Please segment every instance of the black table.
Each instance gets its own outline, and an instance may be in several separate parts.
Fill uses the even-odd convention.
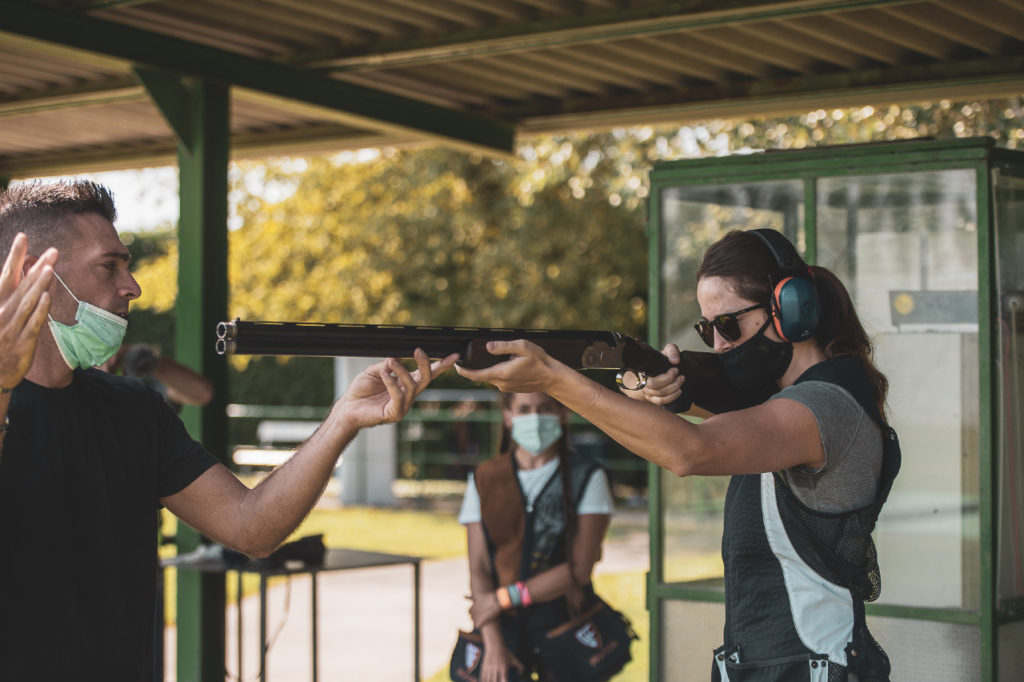
[[[312,681],[318,682],[317,576],[322,572],[408,564],[413,565],[414,591],[413,618],[414,646],[414,681],[420,681],[420,557],[338,548],[327,549],[322,565],[289,563],[281,567],[272,567],[261,561],[230,562],[220,557],[206,557],[181,561],[172,559],[162,562],[165,567],[172,566],[180,570],[192,570],[201,572],[226,574],[232,571],[236,573],[237,584],[238,678],[242,679],[242,577],[245,572],[259,575],[260,631],[260,680],[266,681],[266,666],[267,640],[266,625],[267,615],[266,602],[267,580],[271,577],[311,574],[312,650]]]

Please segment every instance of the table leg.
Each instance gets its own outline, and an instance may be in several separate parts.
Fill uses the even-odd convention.
[[[259,678],[262,682],[266,682],[266,658],[267,648],[266,615],[267,581],[266,576],[260,573],[260,627],[259,631],[260,635],[259,640]]]
[[[312,637],[312,682],[318,682],[318,640],[317,583],[318,575],[316,571],[311,571],[311,597],[312,629],[311,633]]]
[[[421,636],[420,629],[421,625],[420,620],[420,564],[417,560],[414,564],[414,669],[414,681],[419,682],[421,678],[420,661],[420,656]]]
[[[243,680],[243,597],[243,575],[242,571],[236,571],[236,613],[237,621],[236,625],[237,637],[237,676],[239,680]]]

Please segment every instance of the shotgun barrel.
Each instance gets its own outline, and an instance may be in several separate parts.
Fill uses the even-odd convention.
[[[564,330],[386,325],[305,322],[248,321],[237,320],[218,323],[216,349],[218,354],[338,357],[387,357],[410,358],[418,347],[434,358],[459,353],[459,366],[471,369],[483,369],[507,360],[508,355],[492,355],[485,349],[488,341],[525,339],[537,344],[555,359],[576,370],[604,369],[617,371],[618,384],[631,391],[642,388],[649,377],[664,373],[673,366],[662,353],[641,340],[618,332],[599,330]],[[750,396],[737,392],[722,376],[714,353],[683,351],[679,369],[686,378],[681,396],[666,408],[684,413],[693,403],[714,414],[760,403],[766,396]],[[626,373],[632,373],[637,381],[630,385]]]

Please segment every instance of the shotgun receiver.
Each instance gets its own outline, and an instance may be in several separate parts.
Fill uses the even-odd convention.
[[[557,360],[576,370],[601,369],[617,370],[620,387],[636,391],[644,387],[648,377],[664,373],[673,366],[663,354],[639,339],[616,332],[600,331],[415,326],[249,321],[232,321],[217,324],[216,352],[220,354],[309,356],[386,357],[410,358],[417,347],[432,357],[444,357],[452,353],[459,353],[458,365],[470,369],[482,369],[510,359],[508,355],[491,355],[486,349],[487,341],[525,339],[536,344]],[[721,377],[717,359],[713,353],[683,351],[679,369],[686,378],[681,396],[666,408],[676,412],[687,411],[693,403],[713,413],[751,406],[760,402],[737,392]],[[637,376],[637,382],[631,385],[623,379],[627,371]]]

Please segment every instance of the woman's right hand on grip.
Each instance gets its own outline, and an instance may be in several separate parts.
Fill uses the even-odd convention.
[[[680,351],[677,345],[669,342],[661,351],[674,366],[666,372],[655,376],[649,376],[644,387],[636,390],[620,389],[627,397],[639,400],[645,400],[657,406],[664,406],[669,404],[680,397],[685,377],[681,375],[678,367],[681,357]],[[627,376],[627,382],[636,380]]]

